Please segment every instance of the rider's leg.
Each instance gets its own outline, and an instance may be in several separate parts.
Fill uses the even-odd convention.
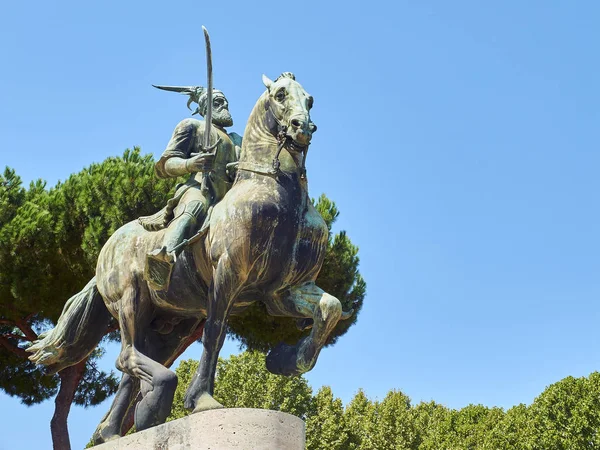
[[[199,189],[194,188],[188,190],[181,200],[179,207],[182,211],[169,225],[165,234],[162,248],[154,250],[148,254],[146,268],[144,276],[152,288],[158,290],[167,290],[173,266],[178,255],[183,251],[183,247],[178,247],[184,240],[192,236],[202,224],[206,218],[207,202]]]
[[[186,204],[181,215],[172,221],[165,234],[163,245],[168,251],[176,256],[181,252],[181,248],[177,251],[174,250],[183,240],[190,237],[201,224],[206,214],[206,208],[203,199],[193,199]]]

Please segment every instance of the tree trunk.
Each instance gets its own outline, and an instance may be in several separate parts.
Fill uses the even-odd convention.
[[[55,411],[51,423],[51,432],[54,450],[71,450],[67,421],[73,399],[79,383],[84,374],[87,358],[73,366],[66,368],[59,372],[60,380],[60,388],[57,396],[55,400]]]

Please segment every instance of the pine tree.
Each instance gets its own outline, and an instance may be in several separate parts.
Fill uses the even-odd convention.
[[[25,404],[38,403],[57,394],[55,414],[51,426],[55,448],[69,448],[67,420],[71,402],[85,406],[98,404],[115,391],[118,384],[114,375],[98,371],[95,362],[102,351],[93,353],[89,359],[52,376],[30,362],[25,348],[38,338],[39,334],[53,325],[60,314],[66,300],[85,285],[93,275],[97,256],[103,243],[112,232],[124,223],[141,215],[153,212],[164,204],[174,184],[173,180],[161,181],[154,176],[154,162],[151,155],[141,156],[138,149],[126,150],[122,158],[111,158],[100,164],[94,164],[48,191],[42,179],[32,182],[27,190],[13,169],[6,168],[0,180],[0,308],[0,388],[10,395],[19,397]],[[116,329],[115,325],[106,332]]]

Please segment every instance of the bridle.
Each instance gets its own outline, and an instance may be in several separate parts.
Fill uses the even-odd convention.
[[[275,115],[269,100],[268,112],[276,123],[278,131],[276,136],[278,147],[270,168],[255,163],[245,162],[240,162],[238,165],[238,170],[243,170],[267,175],[276,176],[280,174],[280,162],[279,157],[282,150],[288,142],[293,139],[287,134],[288,126],[283,124],[279,118]],[[303,156],[301,166],[299,167],[300,177],[302,180],[306,179],[306,158],[308,150],[308,146],[302,149]]]

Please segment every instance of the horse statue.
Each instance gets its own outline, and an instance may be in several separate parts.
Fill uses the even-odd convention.
[[[165,230],[148,233],[136,220],[124,225],[111,236],[100,252],[95,275],[83,290],[69,299],[55,328],[46,333],[30,348],[31,360],[55,372],[75,364],[89,355],[104,335],[113,318],[118,321],[121,337],[121,350],[115,365],[124,375],[111,408],[96,431],[94,439],[98,444],[121,436],[126,416],[133,413],[137,431],[163,423],[170,412],[177,383],[176,374],[168,368],[203,327],[203,351],[198,368],[186,393],[184,406],[196,412],[223,407],[212,397],[218,355],[225,339],[228,317],[239,313],[254,302],[263,302],[269,315],[293,317],[313,328],[294,347],[281,343],[267,355],[267,368],[274,374],[291,375],[307,372],[315,365],[318,355],[339,320],[349,318],[353,311],[343,312],[340,301],[317,286],[315,281],[323,262],[328,239],[328,227],[309,199],[305,167],[306,154],[316,127],[309,116],[313,100],[291,73],[284,73],[274,81],[262,76],[266,90],[257,101],[248,119],[235,181],[223,200],[216,204],[208,220],[208,232],[185,248],[177,259],[168,290],[159,292],[152,289],[144,277],[146,256],[150,250],[160,247]]]

